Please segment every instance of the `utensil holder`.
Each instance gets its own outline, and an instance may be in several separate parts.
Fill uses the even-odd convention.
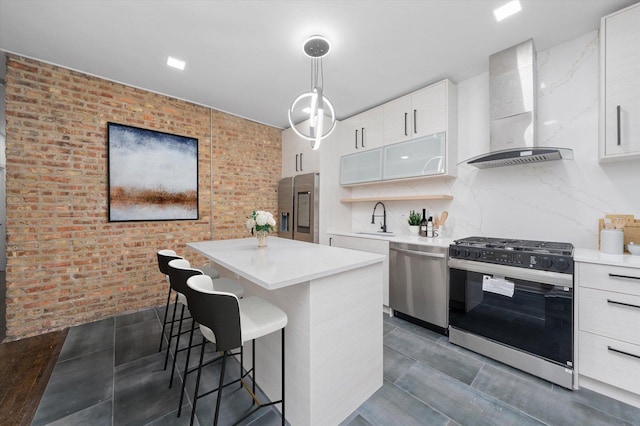
[[[622,230],[616,229],[602,229],[601,232],[601,239],[600,250],[602,253],[613,254],[623,254],[624,246],[624,234]]]

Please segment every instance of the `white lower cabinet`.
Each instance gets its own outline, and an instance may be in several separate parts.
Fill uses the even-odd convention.
[[[353,237],[341,235],[329,234],[329,245],[332,246],[357,250],[373,253],[385,255],[385,259],[383,263],[383,306],[389,306],[389,241],[366,238]]]
[[[579,386],[583,386],[635,405],[640,405],[640,268],[583,262],[576,262],[576,271],[575,280],[577,292],[577,362]]]

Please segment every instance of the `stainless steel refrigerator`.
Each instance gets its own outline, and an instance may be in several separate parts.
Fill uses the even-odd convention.
[[[279,207],[278,232],[279,237],[292,239],[314,243],[318,243],[319,237],[319,173],[310,173],[281,179],[278,188],[278,203]]]

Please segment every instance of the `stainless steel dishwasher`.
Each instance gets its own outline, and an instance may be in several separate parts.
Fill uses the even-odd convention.
[[[410,320],[419,319],[415,322],[446,334],[448,325],[449,280],[447,263],[448,247],[441,247],[404,243],[392,243],[390,245],[389,300],[390,306],[398,317]]]

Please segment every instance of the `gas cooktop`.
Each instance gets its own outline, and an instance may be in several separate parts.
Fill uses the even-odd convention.
[[[456,259],[463,259],[471,261],[501,264],[510,266],[521,267],[538,270],[566,273],[573,273],[573,245],[569,243],[483,237],[475,236],[456,240],[451,244],[449,252],[450,257]]]
[[[529,240],[507,239],[499,238],[479,237],[475,236],[454,241],[454,245],[468,247],[487,248],[491,248],[507,250],[554,254],[571,256],[573,253],[573,247],[572,243],[553,242]]]

